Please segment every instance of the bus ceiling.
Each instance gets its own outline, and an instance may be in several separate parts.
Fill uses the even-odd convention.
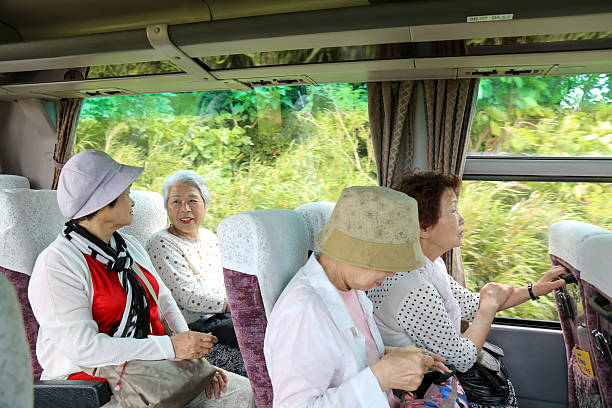
[[[230,89],[246,90],[261,86],[388,80],[597,73],[612,71],[612,3],[608,0],[548,0],[542,1],[518,0],[502,7],[488,1],[460,1],[438,0],[423,1],[307,0],[288,2],[277,0],[178,0],[171,3],[159,0],[107,1],[103,2],[64,0],[54,2],[23,1],[0,2],[0,99],[82,97],[178,91]],[[79,67],[91,67],[83,80],[65,79],[66,71]]]

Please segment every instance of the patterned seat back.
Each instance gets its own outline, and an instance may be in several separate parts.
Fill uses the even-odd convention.
[[[275,210],[271,209],[250,212],[233,216],[225,219],[219,224],[218,235],[227,294],[231,309],[236,335],[255,397],[257,408],[272,408],[273,394],[263,351],[263,346],[268,317],[283,289],[299,269],[307,260],[307,254],[310,246],[308,229],[302,216],[293,210]]]
[[[332,202],[312,202],[300,206],[295,209],[304,219],[307,225],[309,234],[310,246],[309,251],[320,254],[320,250],[316,245],[314,241],[315,236],[320,232],[323,227],[329,220],[336,204]]]
[[[30,188],[29,180],[25,177],[16,175],[12,175],[0,174],[0,189],[7,189],[26,188]]]
[[[33,375],[34,379],[38,379],[42,371],[37,359],[35,349],[38,332],[38,325],[33,314],[27,295],[29,280],[37,257],[56,237],[66,220],[60,213],[56,197],[56,190],[31,190],[23,187],[11,190],[0,190],[0,233],[2,237],[0,244],[0,271],[13,285],[16,291],[22,311],[23,319],[30,348]]]
[[[585,251],[592,239],[610,232],[602,228],[576,221],[562,221],[551,225],[549,232],[549,252],[553,265],[564,265],[575,277],[578,283],[569,285],[556,291],[555,295],[565,342],[568,367],[568,398],[570,408],[579,407],[598,407],[605,406],[602,398],[607,394],[601,394],[597,377],[597,371],[593,363],[594,349],[591,332],[593,327],[589,314],[593,313],[588,304],[588,299],[585,295],[585,283],[583,276],[587,264],[584,257]]]
[[[585,302],[586,327],[590,334],[591,349],[593,350],[592,361],[599,386],[600,393],[605,407],[612,408],[612,230],[606,233],[594,236],[586,239],[580,249],[582,294]]]
[[[38,325],[32,312],[27,294],[29,279],[38,256],[58,235],[67,219],[61,215],[57,202],[57,194],[55,190],[33,190],[26,188],[0,189],[0,232],[2,236],[0,243],[0,271],[15,287],[21,307],[28,340],[30,345],[33,374],[34,379],[39,379],[42,370],[36,357],[35,348],[38,332]],[[133,224],[120,230],[133,235],[144,245],[149,236],[166,225],[166,216],[161,195],[153,192],[133,191],[131,195],[135,202]]]
[[[134,200],[135,204],[133,210],[134,217],[131,225],[123,227],[118,231],[134,236],[141,244],[144,247],[147,241],[152,234],[166,227],[167,221],[167,215],[161,194],[155,192],[132,190],[129,196]]]
[[[30,368],[31,364],[20,307],[13,286],[4,276],[0,275],[0,324],[2,328],[0,332],[0,385],[0,406],[23,408],[31,408],[33,404],[33,388]]]

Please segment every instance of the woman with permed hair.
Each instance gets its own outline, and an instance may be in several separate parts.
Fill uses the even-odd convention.
[[[465,219],[459,214],[457,206],[461,183],[459,176],[430,172],[420,172],[406,176],[393,188],[412,197],[417,201],[420,227],[420,245],[425,256],[426,266],[414,270],[400,273],[386,279],[381,286],[369,290],[368,295],[374,305],[375,320],[386,346],[400,346],[413,345],[427,349],[446,358],[446,362],[453,365],[461,372],[466,372],[474,365],[484,345],[497,312],[547,294],[566,283],[556,278],[567,271],[561,267],[555,267],[546,272],[537,282],[526,287],[516,288],[510,285],[491,282],[485,285],[479,293],[473,293],[456,282],[448,273],[441,255],[462,244]],[[494,405],[516,407],[516,400],[512,386],[508,380],[506,403]],[[472,325],[461,334],[461,320],[469,321]],[[470,401],[470,407],[491,406]]]

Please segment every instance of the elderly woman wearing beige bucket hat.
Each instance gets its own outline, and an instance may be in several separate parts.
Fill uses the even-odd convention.
[[[56,239],[38,256],[29,285],[29,299],[35,316],[40,326],[37,343],[37,357],[43,369],[42,379],[105,380],[81,371],[83,366],[91,368],[121,364],[133,360],[193,359],[205,356],[217,340],[214,336],[190,331],[169,290],[158,276],[145,249],[131,236],[117,232],[119,228],[132,223],[132,208],[134,204],[129,195],[131,185],[142,172],[143,168],[119,164],[104,152],[93,150],[86,150],[72,157],[64,166],[60,175],[57,197],[60,210],[69,220]],[[188,405],[202,407],[231,406],[249,407],[254,405],[252,393],[248,379],[218,370],[212,382],[214,390],[209,388]],[[162,319],[166,320],[171,329],[178,334],[171,336],[165,334]],[[212,393],[217,397],[209,400],[205,397]],[[157,302],[149,290],[156,292]],[[137,277],[137,268],[143,273]]]
[[[416,200],[386,187],[351,187],[343,190],[329,221],[315,239],[322,252],[318,257],[314,253],[287,286],[279,298],[269,318],[264,345],[265,357],[273,388],[275,407],[386,407],[397,404],[391,389],[415,390],[421,382],[424,373],[430,368],[443,370],[442,358],[421,350],[385,349],[372,315],[372,306],[364,291],[380,284],[386,277],[424,265],[425,260],[419,244],[419,229]]]

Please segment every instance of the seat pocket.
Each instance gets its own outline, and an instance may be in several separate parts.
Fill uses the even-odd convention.
[[[570,371],[573,377],[578,407],[583,408],[602,408],[603,406],[599,391],[597,379],[593,376],[589,376],[582,371],[576,359],[575,350],[572,350],[572,357],[570,360]]]

